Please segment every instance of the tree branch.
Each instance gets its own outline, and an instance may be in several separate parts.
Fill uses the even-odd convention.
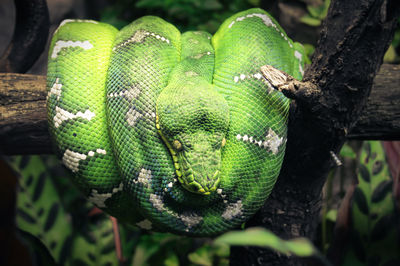
[[[0,73],[0,152],[8,155],[17,154],[31,154],[50,153],[52,152],[49,135],[47,127],[46,104],[46,77],[34,75],[6,73]]]
[[[52,152],[50,137],[47,129],[46,102],[46,78],[42,76],[7,73],[0,73],[0,150],[5,154],[44,154]],[[347,137],[351,139],[400,139],[400,66],[394,65],[384,64],[376,77],[372,91],[367,103],[356,124]]]
[[[360,115],[354,127],[348,135],[347,137],[351,139],[359,139],[363,140],[367,139],[390,140],[400,140],[400,65],[395,65],[383,64],[380,69],[374,80],[374,84],[367,102]]]
[[[393,0],[357,0],[352,1],[332,0],[327,17],[323,24],[320,38],[310,66],[306,72],[302,82],[313,84],[311,90],[317,88],[317,92],[310,91],[309,102],[306,98],[307,90],[302,92],[302,98],[293,101],[290,109],[288,139],[284,162],[277,182],[270,196],[259,212],[248,222],[245,226],[264,226],[284,238],[303,236],[313,238],[319,221],[322,189],[327,174],[335,164],[331,154],[339,151],[349,133],[356,131],[359,138],[366,129],[355,130],[357,125],[371,125],[369,118],[365,119],[361,114],[370,117],[368,106],[364,108],[371,90],[374,77],[382,62],[383,56],[393,36],[400,10],[400,3]],[[232,265],[305,265],[300,259],[279,255],[269,250],[253,247],[236,247],[232,249],[230,261]],[[383,90],[378,89],[373,91],[380,94]]]
[[[49,21],[49,14],[46,2],[46,0],[15,0],[16,14],[16,20],[14,33],[11,41],[3,55],[0,58],[0,72],[12,72],[25,73],[34,64],[44,50],[48,38],[50,22]]]
[[[390,75],[385,75],[385,81],[377,82],[369,101],[367,102],[372,86],[372,81],[380,66],[384,54],[393,35],[400,8],[400,4],[394,0],[360,0],[348,1],[332,0],[331,4],[311,66],[306,72],[303,81],[313,84],[317,92],[313,94],[312,101],[307,101],[307,97],[293,101],[290,111],[287,149],[282,169],[276,185],[262,209],[245,225],[265,226],[285,239],[300,236],[313,237],[319,218],[321,202],[321,191],[327,174],[333,165],[331,154],[339,151],[345,139],[349,137],[360,138],[399,138],[390,132],[399,132],[399,112],[395,107],[400,106],[398,94],[398,68]],[[0,150],[6,154],[47,153],[51,152],[46,120],[45,103],[45,77],[10,74],[3,74],[0,78]],[[252,247],[242,248],[237,246],[231,253],[231,265],[265,264],[272,265],[303,265],[297,258],[282,256],[268,250]],[[392,78],[393,82],[386,82],[386,78]],[[387,126],[387,130],[382,130],[382,125]],[[390,102],[386,106],[381,102]],[[389,84],[392,89],[388,92]]]

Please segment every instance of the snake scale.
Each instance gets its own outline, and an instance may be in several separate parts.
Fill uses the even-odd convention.
[[[124,223],[150,230],[195,236],[215,235],[241,225],[261,207],[273,187],[281,167],[286,143],[289,100],[263,79],[259,67],[269,64],[299,79],[302,75],[302,47],[288,38],[285,32],[269,14],[260,9],[252,9],[235,14],[226,20],[214,35],[200,31],[191,31],[181,34],[176,27],[158,17],[146,16],[136,20],[119,31],[110,25],[90,20],[64,20],[55,33],[50,46],[47,81],[47,107],[50,132],[58,154],[65,166],[73,172],[74,182],[94,204]]]

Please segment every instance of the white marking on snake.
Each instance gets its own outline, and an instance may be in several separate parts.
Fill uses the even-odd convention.
[[[217,194],[219,194],[223,199],[227,196],[223,193],[223,190],[222,189],[218,189],[216,190]]]
[[[264,141],[268,143],[268,147],[275,156],[278,152],[278,150],[283,141],[283,137],[280,137],[270,128],[266,137],[266,141]],[[264,145],[265,147],[265,144]]]
[[[259,17],[263,22],[266,26],[271,27],[271,26],[275,28],[276,26],[268,16],[264,14],[258,13],[252,13],[254,14],[249,14],[245,16],[236,18],[236,20],[232,21],[228,27],[229,28],[231,28],[235,23],[236,22],[242,21],[247,18],[255,17]]]
[[[150,194],[150,196],[149,200],[152,204],[154,208],[155,208],[159,211],[162,212],[165,210],[164,203],[162,201],[162,197],[158,195],[154,194]]]
[[[143,116],[143,115],[134,109],[129,109],[127,113],[126,114],[126,119],[129,125],[133,127],[134,126],[136,125],[137,120]]]
[[[91,157],[95,155],[95,151],[89,151],[87,155],[69,150],[68,148],[64,153],[62,158],[63,164],[73,172],[77,172],[79,169],[79,162],[82,160],[86,160],[88,155],[89,156]],[[102,149],[97,149],[96,152],[100,154],[104,155],[106,154],[106,150]]]
[[[53,49],[53,51],[51,57],[53,59],[57,58],[59,52],[64,48],[75,47],[79,47],[85,50],[92,49],[93,47],[93,45],[88,41],[70,41],[58,40],[55,45]]]
[[[255,137],[251,136],[250,137],[246,135],[242,136],[241,134],[237,134],[236,138],[238,141],[249,142],[253,144],[268,150],[270,150],[275,156],[278,152],[279,148],[283,142],[283,137],[280,137],[270,128],[267,135],[263,141],[261,140],[257,140]]]
[[[100,154],[106,155],[106,150],[102,149],[96,149],[96,151],[90,151],[88,152],[88,156],[92,157],[94,156],[96,152]]]
[[[257,17],[260,18],[267,27],[271,27],[275,28],[278,33],[280,33],[281,37],[283,37],[287,42],[292,49],[293,46],[289,41],[283,32],[281,32],[277,25],[276,25],[268,15],[260,13],[253,13],[245,16],[239,17],[238,17],[234,20],[228,25],[228,28],[230,28],[237,22],[239,22],[244,20],[247,18]]]
[[[239,74],[238,76],[234,76],[234,81],[235,83],[239,82],[239,80],[251,79],[256,78],[254,79],[260,80],[262,78],[262,74],[258,72],[254,74],[244,75],[246,74]]]
[[[125,97],[130,101],[137,98],[140,94],[141,92],[140,87],[138,84],[134,84],[129,90],[125,90],[118,92],[111,93],[107,95],[108,98],[119,97]]]
[[[154,33],[143,30],[137,30],[132,37],[122,43],[119,44],[113,48],[113,52],[114,51],[131,43],[138,43],[143,42],[143,41],[146,37],[151,36],[156,37],[156,39],[160,39],[160,40],[169,44],[171,42],[166,38],[164,37]]]
[[[66,19],[62,21],[59,26],[60,27],[68,23],[75,22],[80,22],[89,23],[98,24],[98,22],[93,20],[79,19]]]
[[[206,55],[211,55],[211,52],[207,51],[209,52],[205,52],[192,56],[192,58],[196,59],[200,59],[202,57]]]
[[[236,76],[233,77],[234,82],[237,83],[240,81],[249,80],[253,79],[260,80],[266,85],[267,85],[268,89],[267,92],[269,93],[273,91],[274,90],[270,83],[266,80],[261,77],[263,77],[261,73],[259,72],[257,72],[253,74],[247,74],[249,75],[244,74],[240,74]]]
[[[151,180],[152,176],[151,170],[149,169],[142,168],[139,173],[138,176],[137,182],[138,182],[142,184],[147,187],[150,187],[150,185],[149,181]]]
[[[165,207],[162,198],[162,196],[154,194],[150,194],[149,200],[152,204],[155,209],[161,212],[165,212],[174,217],[181,220],[186,226],[187,227],[186,231],[189,231],[190,228],[200,223],[203,219],[202,217],[197,215],[193,213],[184,213],[180,214],[180,215],[170,210]]]
[[[237,202],[229,204],[224,211],[221,216],[225,219],[228,220],[232,219],[232,218],[242,214],[242,211],[243,205],[241,200],[238,200]]]
[[[61,27],[68,23],[75,22],[80,22],[89,23],[98,24],[98,22],[93,20],[89,20],[75,19],[66,19],[62,21],[54,33],[54,34],[58,32]]]
[[[53,119],[55,127],[57,128],[61,125],[63,121],[66,121],[71,119],[82,118],[89,121],[95,116],[95,113],[94,113],[89,110],[87,110],[83,113],[80,111],[79,111],[75,114],[69,112],[57,106],[56,107],[56,113]]]
[[[79,163],[80,160],[85,160],[87,157],[87,155],[72,151],[68,149],[64,152],[62,160],[63,162],[63,164],[73,172],[77,172],[78,171]]]
[[[200,223],[203,219],[202,217],[192,213],[184,213],[178,216],[180,217],[180,218],[184,224],[188,227],[186,230],[188,232],[191,227],[195,226]]]
[[[98,193],[98,190],[94,189],[92,189],[91,194],[88,198],[88,200],[97,206],[97,207],[102,208],[106,207],[105,202],[105,201],[113,196],[113,194],[114,194],[123,190],[123,183],[119,183],[121,184],[117,187],[112,189],[111,193]]]
[[[304,71],[301,64],[302,60],[302,55],[299,51],[295,51],[294,54],[294,55],[299,61],[299,70],[302,75],[304,75]]]
[[[96,149],[96,152],[100,154],[106,155],[106,150],[102,149]]]
[[[190,43],[193,44],[197,44],[200,42],[198,40],[191,38],[187,41]]]
[[[152,228],[152,223],[148,220],[146,219],[137,223],[135,224],[142,229],[149,230],[153,229]]]
[[[59,77],[58,79],[57,77],[55,82],[48,93],[46,101],[47,100],[48,102],[48,98],[49,99],[51,95],[56,95],[57,97],[57,101],[59,101],[59,99],[61,96],[62,85],[63,86],[60,82],[59,84]]]
[[[188,71],[184,73],[186,74],[185,75],[189,77],[199,76],[197,75],[199,74],[193,71]]]

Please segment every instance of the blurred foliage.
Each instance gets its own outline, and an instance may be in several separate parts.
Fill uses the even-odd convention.
[[[288,240],[284,240],[280,238],[270,231],[264,228],[251,228],[241,231],[233,231],[226,233],[219,237],[215,239],[214,243],[218,245],[219,244],[225,244],[239,246],[255,246],[269,248],[286,255],[295,255],[301,257],[320,256],[319,252],[309,240],[305,238],[300,238]]]
[[[135,229],[119,226],[123,257],[118,259],[112,223],[107,215],[100,213],[93,214],[93,206],[85,200],[68,180],[68,174],[53,157],[34,156],[24,157],[19,156],[11,159],[10,163],[21,176],[17,215],[16,219],[20,235],[31,248],[31,252],[47,265],[57,264],[68,265],[222,265],[229,265],[229,246],[234,245],[250,245],[270,248],[287,255],[322,257],[320,253],[308,239],[282,240],[267,230],[258,228],[229,232],[213,240],[209,238],[193,238],[176,236],[171,234],[151,233]],[[101,20],[120,28],[141,16],[149,14],[160,16],[178,27],[181,31],[194,30],[203,30],[213,33],[226,18],[239,11],[258,6],[260,0],[176,0],[116,0],[101,12]],[[358,230],[360,241],[351,246],[345,243],[340,244],[346,248],[345,263],[350,264],[360,259],[360,246],[368,256],[379,249],[373,245],[381,243],[370,237],[377,225],[387,234],[378,241],[389,241],[381,249],[387,246],[392,247],[390,237],[396,229],[383,222],[394,213],[394,206],[390,201],[390,190],[385,186],[385,194],[379,196],[385,203],[372,201],[374,193],[383,182],[388,183],[388,175],[370,179],[370,184],[361,178],[359,169],[358,176],[359,183],[354,202],[351,206],[352,223],[351,227]],[[321,215],[320,240],[315,245],[325,254],[335,246],[334,226],[342,216],[337,204],[343,199],[356,175],[345,171],[345,166],[332,171],[327,180]],[[344,145],[340,153],[340,160],[355,171],[358,159],[365,162],[365,155],[361,155],[361,144],[352,142]],[[326,15],[330,0],[323,0],[320,5],[307,5],[308,14],[301,18],[302,22],[313,27],[319,26]],[[385,62],[399,62],[400,38],[400,29],[398,29],[385,57]],[[310,58],[316,48],[310,44],[304,44],[307,64],[311,63]],[[383,161],[383,150],[379,150],[376,157]],[[366,162],[368,171],[374,171],[371,162]],[[382,204],[379,209],[373,205]]]
[[[324,19],[326,17],[331,0],[321,0],[321,2],[314,4],[310,4],[306,6],[308,13],[299,19],[301,22],[312,27],[319,27]],[[393,40],[384,56],[383,62],[387,63],[393,63],[397,64],[400,63],[400,17],[398,20],[398,27],[395,32]],[[315,49],[314,45],[310,44],[303,44],[306,54],[305,61],[306,65],[311,63],[310,59]]]
[[[395,32],[393,40],[386,53],[384,57],[384,62],[387,63],[396,63],[396,64],[400,63],[400,27],[398,27],[398,28]],[[398,24],[399,26],[400,24],[400,19],[399,17]]]
[[[388,160],[393,160],[393,155],[398,160],[400,156],[400,144],[396,154],[386,155],[381,142],[377,141],[365,141],[362,146],[353,146],[352,148],[357,150],[356,156],[350,151],[348,159],[357,161],[354,182],[346,187],[346,194],[343,198],[339,211],[339,216],[331,222],[336,223],[334,231],[326,232],[330,236],[329,246],[328,257],[338,265],[400,265],[400,206],[395,205],[400,195],[393,192],[398,190],[399,183],[394,181],[399,178],[389,172]],[[399,171],[399,160],[395,164]],[[348,144],[346,149],[351,148]]]
[[[307,9],[308,13],[302,17],[301,17],[300,21],[308,25],[313,26],[320,26],[323,19],[326,17],[331,0],[323,0],[320,4],[314,5],[307,5]]]
[[[47,258],[42,260],[53,261],[61,265],[101,265],[114,264],[117,258],[114,249],[114,239],[111,222],[104,214],[98,215],[88,215],[94,206],[86,201],[69,180],[69,175],[54,156],[17,156],[10,159],[9,163],[19,175],[19,191],[17,201],[17,209],[16,224],[23,238],[33,248],[32,253],[36,256]],[[51,254],[51,259],[47,257]]]
[[[101,21],[112,24],[118,28],[122,27],[141,16],[150,14],[161,17],[176,26],[182,32],[190,30],[203,30],[214,34],[222,22],[227,18],[240,11],[259,6],[259,0],[249,0],[245,1],[241,0],[137,0],[117,0],[102,12],[101,17]]]
[[[20,236],[29,246],[33,257],[47,265],[165,265],[172,266],[179,265],[224,266],[229,265],[229,245],[253,245],[270,248],[287,255],[294,255],[303,257],[312,256],[320,256],[318,250],[306,239],[283,240],[265,229],[251,229],[234,232],[229,232],[219,237],[214,241],[210,238],[189,238],[166,233],[152,233],[126,227],[120,224],[118,234],[122,249],[119,251],[115,242],[118,239],[115,234],[115,229],[109,217],[100,211],[87,201],[83,197],[71,183],[70,173],[66,170],[54,156],[17,156],[9,158],[9,163],[19,177],[19,188],[16,221]],[[121,253],[122,257],[118,258],[117,253]]]
[[[355,188],[352,198],[352,202],[349,206],[350,218],[348,222],[345,226],[349,228],[349,240],[345,243],[340,243],[341,247],[346,246],[343,265],[389,265],[400,265],[400,217],[398,211],[395,207],[394,198],[392,194],[393,186],[393,180],[390,175],[388,165],[385,158],[385,153],[381,143],[377,141],[369,141],[363,143],[360,155],[357,176],[358,183]]]

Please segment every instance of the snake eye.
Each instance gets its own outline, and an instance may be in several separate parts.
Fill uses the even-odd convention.
[[[221,147],[224,147],[226,143],[226,139],[225,136],[222,140]]]
[[[173,146],[176,150],[180,151],[182,149],[182,145],[180,141],[178,140],[174,140],[173,142]]]

